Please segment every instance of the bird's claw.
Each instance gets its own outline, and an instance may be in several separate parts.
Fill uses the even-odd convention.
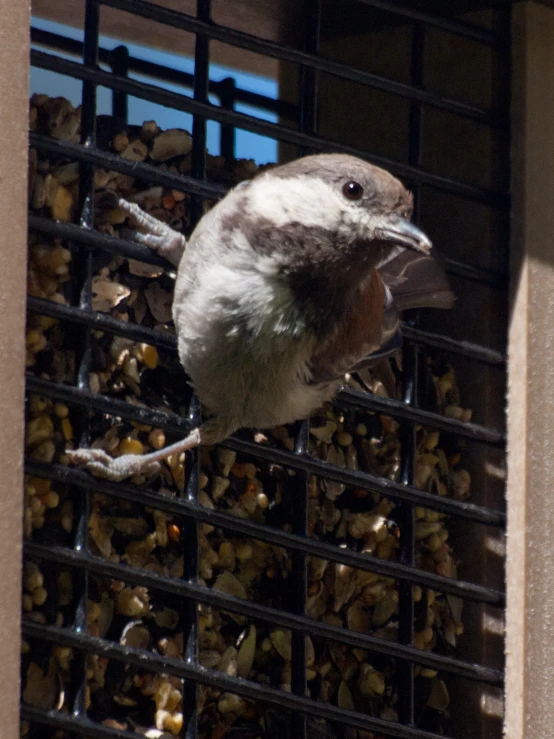
[[[66,451],[71,463],[83,466],[95,476],[116,482],[121,481],[136,474],[152,474],[160,470],[160,463],[150,461],[140,455],[128,454],[113,458],[101,449],[78,449]]]
[[[143,229],[146,233],[136,231],[130,232],[134,240],[147,246],[177,265],[186,247],[186,239],[182,234],[172,228],[167,224],[157,219],[150,214],[142,210],[138,204],[129,202],[123,199],[118,199],[118,207],[125,212],[136,226]]]

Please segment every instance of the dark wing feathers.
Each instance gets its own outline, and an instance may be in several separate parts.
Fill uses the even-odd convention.
[[[454,304],[455,298],[440,262],[434,257],[406,249],[398,256],[380,268],[379,274],[391,292],[395,305],[398,311],[414,308],[451,308]]]
[[[400,311],[416,308],[452,308],[455,298],[442,267],[435,258],[409,250],[405,250],[377,271],[372,272],[360,288],[360,300],[346,317],[339,331],[320,346],[311,361],[312,383],[332,382],[350,371],[358,371],[374,365],[397,352],[403,343],[398,323]],[[379,331],[374,330],[376,325],[380,327]],[[367,320],[370,315],[374,320]]]

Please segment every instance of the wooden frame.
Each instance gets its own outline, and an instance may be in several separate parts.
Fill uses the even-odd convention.
[[[527,2],[514,6],[513,43],[512,305],[509,344],[508,558],[507,658],[505,739],[552,737],[554,720],[554,569],[551,562],[554,545],[554,345],[553,337],[554,291],[554,9],[541,4]]]
[[[19,738],[19,677],[21,586],[23,451],[26,263],[27,245],[27,158],[28,136],[29,6],[26,2],[2,3],[0,7],[0,126],[3,135],[0,150],[0,437],[1,461],[0,486],[0,580],[2,587],[0,602],[0,659],[3,687],[0,693],[0,735],[6,739]]]
[[[554,9],[541,2],[523,2],[514,6],[513,99],[513,257],[512,314],[509,337],[509,428],[507,622],[506,739],[551,737],[554,716],[554,568],[551,554],[554,550],[554,35]],[[4,139],[0,148],[0,355],[0,443],[2,462],[0,481],[0,577],[3,585],[0,603],[0,650],[4,687],[0,696],[0,733],[4,739],[19,738],[19,643],[20,621],[22,482],[24,370],[25,273],[26,267],[27,105],[29,7],[24,3],[0,3],[0,124]]]

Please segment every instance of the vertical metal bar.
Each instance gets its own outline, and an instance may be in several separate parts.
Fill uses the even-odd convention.
[[[87,67],[96,67],[98,60],[99,36],[99,5],[97,0],[87,0],[85,10],[83,64]],[[94,224],[94,167],[81,162],[79,186],[79,220],[81,228],[92,229]],[[96,84],[90,81],[84,81],[82,91],[81,143],[87,146],[94,146],[96,139]],[[76,277],[80,284],[79,307],[91,310],[93,251],[80,249],[75,260]],[[88,551],[88,527],[90,503],[89,491],[77,490],[73,494],[76,510],[76,526],[74,544],[76,550]],[[74,659],[73,674],[75,687],[72,710],[74,715],[79,716],[86,714],[86,655],[81,653]],[[87,631],[88,573],[84,569],[82,573],[75,573],[77,600],[74,622],[76,632]],[[76,379],[78,388],[88,388],[92,354],[90,329],[85,328],[81,334]],[[90,426],[88,412],[83,412],[77,420],[76,428],[79,447],[90,444]]]
[[[205,35],[197,34],[195,45],[195,60],[193,94],[195,100],[204,103],[209,102],[209,40]],[[206,142],[207,122],[205,116],[195,115],[193,119],[193,143],[191,155],[191,175],[198,179],[204,180],[206,176]],[[206,23],[211,23],[211,0],[197,0],[197,18]],[[193,228],[202,215],[202,200],[195,196],[191,201],[191,225]]]
[[[302,132],[309,133],[315,133],[317,128],[317,107],[318,73],[315,69],[302,66],[299,70],[299,127]],[[305,0],[304,5],[305,20],[304,27],[304,47],[306,51],[315,54],[319,53],[319,48],[321,24],[321,0]],[[303,146],[300,151],[301,156],[308,154],[312,151]]]
[[[195,60],[193,92],[195,101],[208,102],[209,88],[209,41],[207,37],[198,34],[195,43]],[[191,582],[199,579],[198,542],[198,525],[194,519],[184,518],[182,528],[185,565],[184,576]],[[205,117],[196,114],[193,119],[193,140],[191,156],[191,176],[201,180],[206,180],[206,133],[207,125]],[[184,603],[184,628],[185,659],[195,665],[198,660],[198,619],[197,606],[194,601],[189,600]],[[186,739],[196,739],[198,732],[196,685],[190,682],[183,687],[183,711]],[[199,494],[199,455],[196,449],[192,454],[192,460],[186,494],[188,500],[197,501]],[[197,18],[205,22],[211,22],[211,0],[197,0]],[[191,228],[195,227],[203,212],[202,198],[191,197]],[[200,407],[197,401],[192,399],[189,415],[193,422],[199,424],[201,420]]]
[[[305,554],[296,551],[291,554],[292,564],[292,581],[290,605],[291,611],[298,615],[306,615],[307,583],[307,564]],[[306,636],[303,632],[293,631],[291,641],[291,690],[293,694],[304,696],[307,688],[306,673]],[[291,484],[292,532],[300,536],[307,537],[308,478],[307,474],[297,474],[298,485]],[[306,718],[304,714],[293,713],[291,720],[291,739],[306,739]],[[308,450],[309,436],[309,421],[301,422],[296,442],[295,449],[295,454],[306,454]]]
[[[301,67],[299,71],[299,129],[307,133],[315,133],[317,121],[317,71],[311,68]],[[306,672],[306,635],[301,632],[292,632],[291,689],[294,694],[305,696],[307,687]],[[306,555],[295,551],[292,556],[292,599],[291,608],[296,614],[305,615],[307,594],[307,568]],[[321,18],[321,0],[304,0],[304,48],[311,53],[318,53]],[[293,517],[292,531],[301,536],[307,536],[308,480],[308,476],[304,475],[301,490],[295,490],[292,507]],[[306,739],[307,735],[306,715],[294,713],[291,720],[291,739]],[[298,455],[308,453],[309,435],[309,421],[305,421],[300,424],[295,451]],[[303,149],[301,155],[310,152]]]
[[[220,153],[224,158],[226,163],[232,161],[235,157],[235,127],[231,125],[225,125],[221,124],[220,131]],[[234,110],[236,91],[236,83],[235,79],[231,77],[227,77],[219,82],[218,87],[220,102],[225,109],[230,110]]]
[[[414,671],[413,664],[401,662],[398,667],[398,710],[400,722],[409,725],[414,724]],[[418,363],[418,349],[416,345],[406,342],[403,351],[403,399],[405,403],[417,406],[418,400],[419,368]],[[414,637],[414,599],[413,584],[404,581],[399,588],[399,640],[401,644],[413,645]],[[400,545],[399,559],[402,564],[413,566],[415,561],[414,513],[412,505],[404,503],[399,506]],[[401,481],[405,484],[414,485],[416,447],[415,425],[405,423],[401,429]],[[410,164],[420,165],[421,161],[422,111],[421,105],[414,103],[410,104],[409,124],[408,159]],[[423,24],[415,23],[413,29],[411,67],[411,83],[418,86],[423,86],[424,64],[424,38],[425,30]],[[420,212],[420,187],[414,194],[414,220],[418,224]],[[411,311],[403,317],[411,326],[417,323],[417,311]]]
[[[110,53],[110,66],[113,73],[119,76],[127,77],[129,69],[129,51],[127,47],[123,45],[119,45]],[[126,93],[116,90],[112,90],[112,113],[115,118],[126,123],[128,120],[128,97]]]
[[[184,552],[184,578],[189,582],[197,582],[198,578],[199,557],[198,540],[198,524],[194,518],[184,518],[181,527],[181,540]],[[182,612],[184,636],[184,657],[187,662],[196,665],[198,660],[198,621],[197,604],[192,600],[188,599],[184,601]],[[193,683],[186,683],[183,689],[183,703],[182,710],[184,721],[186,739],[197,739],[197,686]],[[190,468],[186,488],[186,500],[194,502],[198,501],[199,489],[200,461],[198,450],[187,453],[185,464]],[[199,425],[201,421],[200,405],[193,396],[189,411],[189,418],[195,425]]]

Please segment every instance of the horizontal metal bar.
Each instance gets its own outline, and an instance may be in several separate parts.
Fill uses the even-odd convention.
[[[72,306],[68,306],[44,299],[27,297],[27,311],[39,315],[45,315],[63,320],[67,320],[99,331],[106,331],[139,342],[143,342],[159,348],[167,349],[176,352],[177,348],[176,337],[172,334],[154,330],[134,323],[118,320],[107,314]]]
[[[231,437],[220,444],[234,450],[296,469],[312,473],[323,478],[335,480],[354,487],[360,487],[374,491],[396,500],[405,500],[419,506],[468,519],[482,524],[503,527],[506,519],[504,512],[483,507],[464,501],[455,500],[422,491],[412,486],[404,485],[388,479],[330,464],[307,455],[299,455],[271,446],[250,442],[237,437]],[[191,429],[189,421],[175,414],[132,404],[119,399],[98,394],[86,389],[53,382],[37,377],[27,376],[27,391],[43,396],[78,405],[113,416],[137,421],[168,430],[178,434],[188,434]]]
[[[407,20],[421,22],[428,26],[433,26],[447,32],[493,46],[497,46],[506,51],[509,47],[504,36],[488,29],[462,21],[445,17],[413,7],[398,3],[393,0],[354,0],[372,7],[398,15]]]
[[[28,220],[29,227],[64,238],[80,242],[92,248],[100,248],[113,253],[169,268],[169,263],[150,249],[134,242],[87,230],[86,235],[80,235],[81,227],[74,224],[56,221],[29,211]],[[127,173],[133,171],[135,176],[140,179],[149,180],[151,171],[153,176],[162,175],[154,180],[158,184],[189,192],[191,187],[189,179],[198,184],[203,184],[193,178],[183,178],[179,188],[175,187],[175,182],[180,176],[172,175],[151,165],[140,163],[138,175],[136,167],[129,167],[129,161],[115,155],[98,150],[92,151],[70,142],[62,142],[32,133],[31,145],[48,153],[73,157],[77,159],[82,158],[81,149],[88,160],[94,157],[94,163],[102,162],[101,166],[118,171],[117,164],[123,162],[122,172]],[[505,280],[503,273],[487,270],[467,263],[455,262],[464,269],[465,274],[461,275],[457,266],[451,267],[451,259],[443,259],[446,271],[486,285],[490,285],[498,288],[500,282]],[[209,197],[222,198],[229,189],[221,186],[204,183],[213,191]]]
[[[202,35],[211,39],[283,61],[291,62],[361,84],[416,102],[428,105],[491,126],[505,128],[508,123],[507,116],[493,111],[488,111],[418,87],[380,76],[374,73],[363,71],[336,61],[315,55],[308,52],[265,39],[234,29],[203,21],[190,15],[143,0],[102,0],[102,4],[145,18],[193,33]]]
[[[204,684],[256,701],[260,701],[292,711],[300,711],[309,716],[313,716],[370,731],[374,731],[399,739],[446,739],[437,734],[377,718],[300,696],[259,683],[230,676],[216,670],[205,668],[186,660],[168,657],[136,648],[121,645],[99,637],[94,637],[82,632],[76,633],[73,629],[49,625],[38,624],[24,619],[22,626],[23,635],[27,638],[45,641],[79,650],[132,664],[142,669],[158,673],[169,673],[182,679]]]
[[[193,88],[194,78],[193,74],[145,60],[129,55],[128,62],[128,71],[188,87]],[[272,98],[237,87],[234,91],[235,102],[250,105],[257,108],[292,118],[296,117],[298,110],[297,106],[286,101]],[[31,27],[31,42],[77,56],[82,57],[83,44],[79,41],[55,33]],[[113,51],[107,49],[99,48],[99,62],[112,65]],[[209,84],[210,92],[219,96],[222,82],[213,80]]]
[[[176,175],[149,164],[128,160],[118,155],[104,151],[92,146],[84,146],[80,144],[68,141],[64,141],[40,134],[33,133],[29,135],[29,145],[39,151],[55,156],[65,157],[122,173],[150,183],[164,186],[203,197],[217,200],[223,197],[228,192],[229,188],[222,185],[199,180],[187,175],[181,174]]]
[[[430,186],[455,195],[506,210],[509,205],[509,197],[508,193],[485,189],[425,171],[417,167],[395,161],[312,134],[305,133],[289,127],[263,120],[259,118],[198,101],[184,95],[172,92],[160,87],[113,74],[100,69],[88,67],[44,52],[33,50],[31,54],[31,65],[36,66],[80,79],[93,81],[97,84],[143,99],[229,125],[303,147],[310,148],[320,151],[334,151],[349,154],[370,160],[374,163],[411,182]],[[159,5],[154,7],[163,10]]]
[[[455,354],[486,364],[500,367],[504,366],[507,360],[504,354],[495,350],[467,341],[456,340],[444,335],[433,333],[410,325],[401,321],[401,330],[403,337],[414,342],[437,348],[445,352]]]
[[[138,325],[132,322],[117,319],[107,314],[58,303],[50,300],[28,296],[27,301],[27,307],[29,312],[52,317],[88,326],[97,330],[107,331],[137,341],[145,342],[154,346],[174,351],[178,349],[175,335]],[[466,342],[459,342],[446,336],[431,333],[402,324],[402,333],[404,337],[418,343],[439,348],[443,351],[457,354],[479,362],[501,367],[506,360],[502,354],[486,348]]]
[[[503,681],[502,671],[437,654],[335,626],[310,618],[235,597],[192,582],[148,572],[122,564],[112,562],[82,551],[59,546],[51,547],[26,541],[24,548],[24,556],[38,558],[70,567],[78,567],[97,574],[188,598],[203,604],[289,629],[302,631],[309,635],[339,642],[380,654],[451,673],[461,677],[493,685],[501,685]]]
[[[507,291],[509,284],[509,275],[506,271],[492,270],[474,265],[455,259],[448,257],[443,257],[443,265],[447,272],[458,277],[469,280],[488,285],[500,291]],[[507,244],[505,248],[505,253],[508,254],[509,248]]]
[[[505,600],[504,593],[495,589],[433,574],[420,569],[356,552],[313,539],[309,539],[248,520],[207,508],[187,499],[160,495],[129,483],[115,483],[94,477],[83,471],[61,465],[26,460],[26,473],[41,477],[65,484],[70,484],[88,491],[95,491],[145,506],[150,506],[177,516],[187,516],[204,523],[235,533],[319,558],[326,559],[358,569],[372,572],[401,581],[406,581],[472,601],[484,603],[497,607],[503,607]]]
[[[76,735],[90,739],[137,739],[137,732],[113,728],[97,723],[86,717],[72,713],[67,714],[54,710],[45,710],[22,703],[20,707],[20,718],[31,723],[52,727],[70,733],[72,737]]]
[[[410,406],[400,401],[370,394],[350,388],[344,388],[338,393],[337,398],[339,404],[357,408],[366,408],[367,410],[379,412],[397,418],[410,421],[435,428],[445,432],[454,434],[460,437],[497,447],[504,447],[506,443],[505,434],[481,425],[464,422]]]
[[[87,229],[75,224],[58,221],[42,216],[38,216],[30,212],[28,216],[28,225],[29,229],[64,239],[92,249],[99,249],[116,255],[130,258],[160,267],[168,271],[176,269],[168,261],[149,248],[141,245],[136,242],[116,237],[97,231]]]

